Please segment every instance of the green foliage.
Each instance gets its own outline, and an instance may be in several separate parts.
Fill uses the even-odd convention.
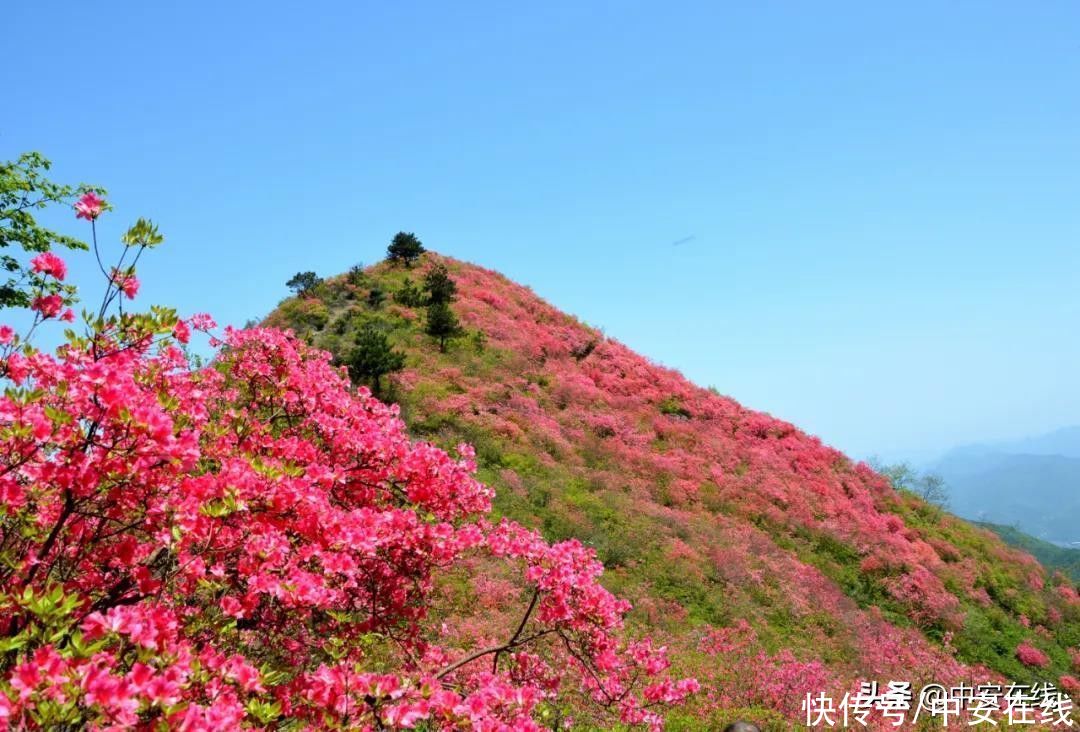
[[[297,272],[291,279],[286,282],[287,287],[294,291],[295,294],[302,297],[308,297],[313,295],[316,288],[321,284],[322,280],[313,271]]]
[[[347,357],[347,367],[351,378],[355,381],[370,384],[375,395],[381,392],[381,380],[383,376],[400,370],[404,367],[405,355],[393,349],[385,333],[373,324],[369,324],[360,330],[356,337],[355,344]]]
[[[363,263],[359,263],[350,267],[345,279],[353,286],[359,286],[363,284],[366,278]]]
[[[688,420],[692,415],[682,404],[680,400],[675,396],[669,396],[659,403],[659,409],[662,414]]]
[[[478,329],[478,330],[472,332],[470,338],[473,348],[476,353],[482,353],[486,349],[487,343],[487,336],[483,331]]]
[[[396,302],[406,307],[421,307],[424,303],[424,295],[421,289],[410,279],[406,279],[403,285],[395,292],[394,297]]]
[[[335,335],[339,336],[343,335],[347,332],[349,325],[349,318],[344,316],[334,320],[330,330]]]
[[[448,342],[452,339],[462,334],[462,329],[456,316],[446,302],[437,302],[427,307],[425,333],[433,338],[438,342],[440,351],[445,352]]]
[[[366,301],[369,307],[373,309],[380,309],[386,298],[385,292],[378,286],[374,286],[369,291]]]
[[[897,625],[905,626],[910,624],[903,605],[890,595],[882,583],[884,573],[868,573],[860,567],[861,555],[855,548],[839,540],[830,534],[801,528],[795,534],[795,544],[799,558],[822,571],[824,575],[832,580],[852,599],[862,608],[876,606],[889,621]]]
[[[160,245],[164,240],[164,236],[160,234],[158,227],[148,220],[140,217],[135,224],[129,228],[127,232],[121,238],[122,242],[128,247],[137,247],[154,248]]]
[[[1080,549],[1067,548],[1058,546],[1029,535],[1014,527],[990,523],[975,522],[977,525],[992,531],[1002,538],[1006,543],[1030,553],[1046,567],[1052,569],[1059,569],[1076,582],[1080,582]]]
[[[89,191],[105,194],[103,189],[84,185],[73,187],[52,182],[45,176],[51,167],[50,161],[36,152],[21,154],[17,160],[0,163],[0,250],[15,246],[28,254],[48,251],[55,246],[83,250],[89,246],[81,240],[55,232],[38,224],[32,212],[54,205],[69,205],[78,196]],[[27,273],[22,263],[6,251],[0,257],[0,269],[8,273],[8,279],[0,285],[0,308],[29,306],[31,299],[25,282]]]
[[[329,311],[324,303],[314,298],[294,298],[285,301],[279,306],[278,313],[282,319],[291,327],[303,334],[313,330],[321,330],[327,323],[329,319]]]
[[[441,264],[437,264],[429,270],[425,276],[423,289],[426,294],[427,304],[432,305],[440,303],[451,303],[456,297],[457,290],[455,281],[449,276],[447,268]]]
[[[398,232],[393,238],[387,250],[387,260],[396,263],[402,263],[411,268],[415,262],[425,251],[421,242],[412,232]]]
[[[963,628],[956,633],[952,641],[960,657],[971,663],[979,663],[1000,673],[1013,681],[1022,683],[1039,681],[1043,674],[1024,665],[1015,657],[1015,647],[1028,638],[1028,631],[1001,609],[996,607],[985,608],[971,607],[967,611]]]

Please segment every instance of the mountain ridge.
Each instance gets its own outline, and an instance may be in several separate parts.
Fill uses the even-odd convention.
[[[957,446],[949,450],[936,459],[940,461],[951,457],[990,454],[996,453],[1038,455],[1055,455],[1080,459],[1080,425],[1069,425],[1047,432],[1013,439],[971,443]]]
[[[891,486],[872,470],[789,424],[697,386],[548,304],[527,288],[481,267],[429,253],[415,269],[385,263],[328,279],[307,296],[287,298],[264,322],[289,328],[345,361],[358,330],[376,326],[405,357],[405,368],[392,378],[392,397],[414,436],[447,446],[466,440],[476,447],[481,479],[496,490],[496,511],[542,530],[551,539],[575,537],[594,547],[607,568],[604,583],[634,603],[631,621],[670,643],[678,670],[696,674],[709,689],[701,702],[708,715],[746,706],[788,720],[797,719],[803,693],[847,688],[859,678],[949,681],[986,679],[1055,680],[1075,673],[1071,653],[1080,646],[1080,597],[1069,578],[1045,571],[1030,555],[1006,546],[999,538]],[[458,287],[453,309],[466,331],[444,351],[423,332],[424,308],[393,302],[393,296],[436,264],[445,265]],[[1018,658],[1017,648],[1027,642],[1046,654],[1045,666],[1032,666]],[[471,622],[460,610],[447,614],[454,624]]]

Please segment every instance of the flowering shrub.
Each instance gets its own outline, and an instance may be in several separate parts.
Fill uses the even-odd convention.
[[[808,693],[814,694],[838,689],[838,682],[819,660],[800,661],[787,649],[772,655],[756,649],[757,634],[745,620],[739,620],[732,626],[709,631],[702,640],[701,647],[706,654],[716,658],[716,670],[707,685],[717,704],[725,708],[758,705],[778,710],[793,718],[799,717],[802,701]]]
[[[16,248],[29,255],[35,255],[28,264],[7,250],[0,257],[0,265],[7,274],[7,282],[0,282],[0,307],[27,307],[36,301],[39,309],[55,314],[73,299],[74,288],[62,283],[66,276],[66,267],[61,259],[50,251],[54,247],[81,250],[89,248],[85,242],[43,227],[35,219],[34,212],[57,204],[65,205],[77,200],[76,209],[80,217],[94,219],[103,211],[106,204],[97,195],[101,190],[83,186],[75,187],[54,183],[46,177],[52,163],[38,153],[26,153],[14,161],[0,162],[0,249]]]
[[[11,384],[0,404],[0,728],[164,726],[208,730],[277,725],[291,719],[314,729],[412,727],[425,721],[438,728],[533,729],[565,695],[589,702],[592,714],[631,724],[660,725],[659,710],[697,691],[696,681],[668,679],[665,649],[620,637],[627,604],[597,583],[602,569],[592,550],[573,540],[552,544],[512,521],[488,522],[492,491],[475,480],[473,450],[462,444],[455,459],[429,444],[410,442],[396,409],[376,401],[365,388],[354,391],[328,355],[277,329],[225,330],[213,366],[193,369],[181,347],[195,330],[210,333],[215,326],[206,315],[182,319],[166,308],[132,315],[119,307],[139,289],[132,263],[163,239],[150,222],[141,220],[125,234],[121,261],[111,271],[103,304],[86,329],[52,354],[36,351],[26,337],[1,330],[0,374]],[[514,624],[494,644],[477,647],[443,645],[430,613],[437,576],[478,555],[517,570],[528,593]],[[46,278],[61,281],[67,270],[58,256],[42,254],[29,267],[40,282],[34,327],[61,315]],[[95,226],[105,202],[89,192],[76,203],[76,214]]]
[[[1049,663],[1049,659],[1047,655],[1038,649],[1025,642],[1018,645],[1016,649],[1016,657],[1023,663],[1029,666],[1041,668],[1046,667]]]

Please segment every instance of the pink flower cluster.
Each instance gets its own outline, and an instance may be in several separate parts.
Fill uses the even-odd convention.
[[[129,299],[133,299],[136,295],[140,287],[140,283],[132,271],[124,271],[114,268],[111,273],[111,280],[124,295]]]
[[[105,201],[98,196],[95,192],[89,191],[82,196],[75,204],[76,217],[92,221],[98,218],[105,209]]]
[[[473,452],[463,445],[456,460],[429,444],[411,442],[395,410],[352,388],[329,356],[278,330],[229,331],[213,367],[192,371],[179,348],[142,339],[126,344],[122,333],[100,333],[93,346],[72,343],[53,355],[13,353],[2,364],[13,388],[0,397],[0,531],[0,639],[15,644],[14,663],[0,678],[0,729],[55,724],[108,728],[164,724],[175,728],[217,730],[296,720],[309,727],[406,728],[425,722],[445,728],[534,729],[545,703],[575,693],[622,722],[659,727],[661,709],[697,691],[696,681],[668,679],[666,653],[647,641],[622,640],[623,616],[630,606],[599,585],[602,568],[591,550],[574,541],[549,545],[537,534],[507,521],[489,525],[492,491],[475,480]],[[439,588],[437,579],[471,557],[517,570],[532,596],[492,649],[439,645],[428,618]],[[200,316],[173,328],[178,342],[212,324]]]
[[[53,277],[61,281],[65,279],[67,272],[67,268],[65,262],[58,256],[51,252],[45,252],[34,257],[31,261],[31,268],[33,272],[45,274]]]
[[[720,707],[763,706],[779,710],[793,718],[799,717],[801,701],[807,693],[818,693],[839,688],[839,682],[819,660],[801,661],[786,649],[772,655],[758,649],[756,633],[744,619],[731,626],[706,632],[701,644],[702,650],[718,662],[718,669],[709,681],[709,688],[714,700]]]
[[[1023,663],[1031,667],[1043,668],[1050,664],[1050,660],[1045,653],[1023,641],[1016,649],[1016,657]]]

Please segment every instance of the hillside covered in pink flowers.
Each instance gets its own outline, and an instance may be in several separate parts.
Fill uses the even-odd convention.
[[[604,566],[603,585],[632,603],[630,627],[668,645],[675,672],[699,679],[703,689],[682,712],[688,727],[705,718],[719,722],[748,712],[782,727],[798,717],[805,693],[848,691],[865,679],[950,683],[990,680],[1051,681],[1076,694],[1080,672],[1080,596],[1074,583],[978,528],[889,485],[883,477],[781,419],[754,411],[646,359],[495,272],[429,253],[413,267],[385,263],[322,281],[302,295],[284,300],[263,324],[290,329],[345,361],[360,331],[375,326],[404,358],[403,368],[383,378],[381,398],[397,403],[412,436],[448,448],[466,441],[475,447],[480,482],[494,489],[495,512],[537,529],[549,540],[576,538],[595,549]],[[477,566],[474,581],[484,586],[479,603],[449,598],[438,612],[448,634],[481,640],[506,626],[521,590],[514,578]],[[442,263],[457,286],[451,308],[462,326],[443,346],[425,332],[427,313],[408,294],[432,266]]]

